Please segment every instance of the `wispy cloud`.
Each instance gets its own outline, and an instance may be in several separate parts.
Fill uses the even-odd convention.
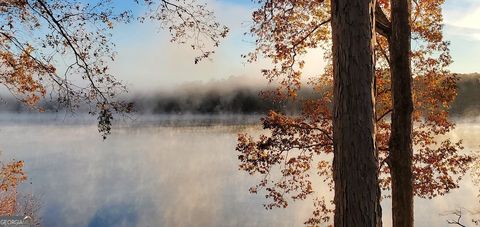
[[[458,36],[458,37],[473,41],[479,41],[480,39],[480,28],[476,28],[464,27],[454,25],[446,24],[445,31],[448,35],[454,36]]]
[[[450,67],[453,72],[464,73],[479,72],[480,68],[478,64],[478,53],[480,50],[480,22],[480,1],[476,0],[451,0],[446,2],[445,6],[443,8],[445,27],[445,39],[451,41],[451,52],[454,62]]]
[[[467,1],[463,4],[468,6],[468,8],[464,7],[456,7],[452,6],[448,7],[445,11],[445,21],[447,29],[447,32],[451,35],[463,36],[471,39],[480,40],[480,2],[474,3]]]

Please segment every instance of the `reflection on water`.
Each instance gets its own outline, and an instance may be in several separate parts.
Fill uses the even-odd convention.
[[[102,141],[93,123],[85,124],[50,124],[51,119],[40,123],[30,124],[0,121],[0,149],[5,157],[25,160],[26,168],[32,183],[21,189],[42,196],[42,214],[44,226],[301,226],[311,212],[311,203],[307,201],[294,204],[285,209],[266,211],[262,205],[264,198],[262,194],[254,195],[248,193],[248,188],[258,180],[237,170],[238,163],[234,149],[237,133],[244,131],[252,133],[259,132],[260,128],[256,126],[222,126],[170,127],[160,124],[153,126],[146,124],[138,124],[134,127],[123,127],[115,129],[113,133],[106,141]],[[416,226],[446,226],[446,218],[437,214],[460,207],[472,209],[480,206],[476,197],[479,188],[470,183],[471,179],[467,176],[462,182],[461,188],[444,197],[431,200],[416,200]],[[460,124],[451,137],[464,139],[467,150],[479,149],[480,124]],[[384,226],[390,226],[390,203],[387,199],[384,203]]]

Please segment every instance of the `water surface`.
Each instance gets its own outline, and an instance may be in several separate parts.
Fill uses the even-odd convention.
[[[311,213],[311,202],[298,202],[285,209],[265,210],[262,205],[265,201],[263,194],[253,195],[248,193],[248,188],[259,180],[238,170],[238,162],[235,151],[236,137],[239,132],[261,133],[260,126],[251,124],[257,121],[257,116],[231,116],[214,119],[203,116],[186,123],[187,118],[152,117],[125,122],[114,130],[107,140],[102,140],[92,119],[57,116],[31,117],[27,116],[3,115],[0,119],[0,148],[4,159],[17,159],[24,160],[31,184],[24,184],[20,190],[40,195],[42,204],[40,214],[44,226],[301,226]],[[471,183],[471,178],[467,175],[462,181],[461,187],[446,196],[430,200],[416,199],[416,226],[448,226],[445,220],[449,217],[438,215],[459,207],[473,209],[480,208],[477,197],[479,188]],[[459,123],[458,129],[448,136],[464,139],[466,150],[480,150],[480,123]],[[384,200],[384,226],[390,226],[390,201]],[[242,121],[250,124],[241,125]]]

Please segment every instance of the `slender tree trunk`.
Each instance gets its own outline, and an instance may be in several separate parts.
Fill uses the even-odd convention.
[[[336,227],[373,227],[381,225],[381,209],[379,204],[380,192],[378,182],[378,162],[375,144],[374,107],[374,54],[373,45],[375,40],[374,23],[375,0],[332,0],[332,22],[334,85],[334,160],[333,164],[335,188],[335,213],[334,222]]]
[[[410,60],[411,41],[411,27],[410,23],[411,7],[411,0],[391,0],[391,20],[392,30],[389,47],[392,65],[391,68],[393,107],[391,128],[389,165],[391,170],[392,182],[392,214],[394,227],[413,227],[414,214],[413,203],[413,184],[412,161],[413,152],[412,145],[412,113],[413,109],[412,92],[412,80]]]

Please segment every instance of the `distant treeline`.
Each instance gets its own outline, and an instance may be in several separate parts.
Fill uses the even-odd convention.
[[[279,102],[274,102],[259,95],[261,91],[268,89],[250,86],[239,86],[235,84],[238,77],[233,82],[229,81],[215,82],[204,84],[197,84],[193,86],[185,87],[180,87],[170,92],[160,92],[156,94],[142,95],[136,95],[129,99],[134,105],[137,112],[141,114],[261,114],[273,109],[289,113],[298,113],[302,106],[297,102],[287,101]],[[477,116],[480,111],[480,74],[465,74],[459,75],[458,90],[458,95],[452,106],[451,115],[457,117],[468,117]],[[20,103],[14,100],[3,100],[0,104],[0,111],[15,112],[32,111]],[[41,103],[41,106],[45,108],[47,112],[58,111],[58,107],[53,101]],[[315,93],[310,89],[306,89],[299,93],[299,100],[308,97],[314,97]]]
[[[246,87],[238,88],[233,87],[229,89],[214,89],[204,90],[201,86],[198,89],[179,92],[179,94],[168,94],[139,97],[130,100],[135,104],[137,111],[141,113],[162,114],[262,114],[272,110],[281,111],[285,113],[297,113],[301,110],[301,106],[300,102],[288,101],[274,101],[260,93],[269,91],[266,87],[265,89],[255,88],[250,88]],[[315,96],[311,89],[305,89],[298,92],[298,99]]]
[[[475,73],[473,74],[467,74],[459,75],[460,80],[457,84],[457,96],[454,102],[451,107],[451,111],[450,112],[452,116],[461,117],[476,117],[480,115],[480,73]]]
[[[260,90],[245,88],[233,88],[229,91],[220,91],[216,90],[204,91],[191,91],[176,95],[172,94],[168,94],[163,96],[156,96],[144,97],[140,99],[136,98],[132,100],[139,112],[142,112],[158,114],[184,114],[188,113],[195,114],[219,114],[230,113],[249,114],[262,113],[272,109],[283,109],[287,108],[287,103],[275,103],[260,97],[259,94]],[[294,110],[296,107],[292,107],[290,104],[290,110]]]

